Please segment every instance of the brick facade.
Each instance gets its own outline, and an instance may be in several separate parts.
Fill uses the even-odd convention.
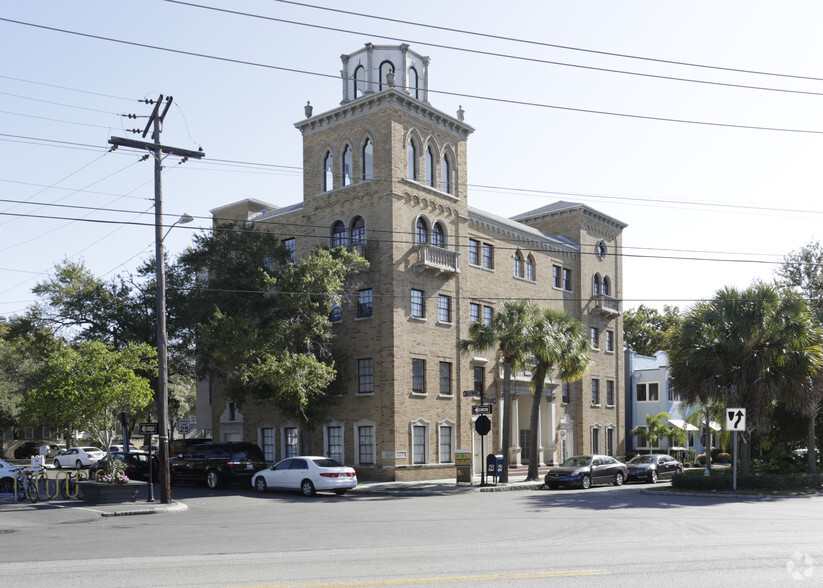
[[[564,449],[568,455],[592,451],[593,429],[599,430],[599,452],[606,452],[607,435],[612,435],[610,452],[621,456],[624,445],[621,403],[623,392],[622,323],[619,311],[622,271],[619,254],[623,224],[583,204],[559,203],[509,219],[469,207],[466,187],[467,140],[473,129],[462,120],[462,111],[452,118],[427,103],[428,60],[404,46],[370,46],[343,58],[344,99],[339,107],[295,124],[303,138],[304,193],[302,203],[282,208],[249,199],[213,210],[214,217],[249,220],[295,241],[298,259],[318,246],[334,243],[336,222],[345,228],[345,244],[356,248],[370,261],[370,268],[352,279],[339,321],[334,324],[335,346],[344,356],[346,387],[329,422],[303,432],[300,453],[338,454],[365,479],[429,479],[455,476],[454,450],[472,450],[477,472],[484,462],[473,426],[472,406],[479,401],[461,393],[474,388],[475,367],[484,372],[485,396],[500,397],[502,375],[493,350],[469,356],[459,353],[459,341],[467,337],[473,304],[480,314],[494,310],[506,298],[529,298],[538,304],[568,311],[585,326],[598,328],[600,348],[591,350],[594,366],[581,382],[570,383],[569,403],[562,402],[560,385],[541,408],[542,453],[520,446],[520,431],[528,430],[532,399],[525,373],[514,381],[513,440],[504,444],[500,438],[502,404],[494,406],[492,433],[485,440],[487,451],[509,449],[515,464],[528,458],[556,464]],[[212,421],[214,438],[239,437],[262,444],[273,437],[275,461],[285,456],[287,441],[304,424],[287,422],[263,403],[249,403],[232,411],[217,386],[200,383],[198,418]],[[378,68],[387,62],[416,68],[417,90],[377,82]],[[370,288],[373,302],[372,316],[358,317],[357,294]],[[352,75],[362,63],[367,89],[357,96]],[[416,151],[417,180],[410,179],[410,142]],[[600,380],[601,403],[592,403],[592,379]],[[371,144],[373,166],[364,168],[367,141]],[[554,267],[560,268],[561,286],[555,287]],[[351,230],[363,222],[366,235]],[[611,386],[612,404],[606,402],[607,386]],[[606,350],[606,331],[610,332],[611,350]],[[331,179],[323,168],[331,161]],[[600,293],[594,291],[597,274]]]

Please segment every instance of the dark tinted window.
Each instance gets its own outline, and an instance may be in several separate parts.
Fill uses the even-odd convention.
[[[293,461],[292,459],[292,464],[290,469],[300,470],[304,470],[308,469],[308,466],[305,460],[301,459],[294,459]]]
[[[278,471],[283,470],[288,470],[290,467],[293,460],[289,459],[282,461],[277,464],[273,467],[273,469]]]
[[[328,458],[324,459],[317,459],[313,460],[315,464],[319,467],[327,468],[334,467],[345,467],[341,463],[333,459]]]
[[[211,459],[229,459],[229,447],[226,445],[214,445],[208,448],[208,457]]]
[[[205,457],[206,453],[206,445],[195,445],[185,449],[181,454],[184,459],[201,459]]]
[[[258,446],[251,444],[246,445],[232,445],[232,459],[237,460],[264,461],[265,459],[262,452]]]

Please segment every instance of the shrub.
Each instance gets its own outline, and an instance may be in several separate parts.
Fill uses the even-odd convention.
[[[730,454],[726,453],[719,453],[716,458],[719,463],[729,463],[731,462],[731,458]]]
[[[695,462],[700,465],[704,465],[706,457],[705,454],[701,454],[696,456]],[[710,462],[712,463],[715,461],[710,458]]]
[[[754,474],[737,476],[737,490],[744,490],[782,491],[801,490],[823,490],[823,473],[810,474],[806,473],[795,473],[793,474]],[[714,470],[709,477],[700,472],[690,472],[673,476],[672,487],[681,490],[698,490],[702,491],[721,490],[731,490],[733,485],[733,476],[731,470]]]

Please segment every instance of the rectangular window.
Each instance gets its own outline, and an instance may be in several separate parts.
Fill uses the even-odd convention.
[[[343,448],[343,428],[340,426],[329,426],[327,429],[327,442],[326,455],[331,458],[336,460],[341,463],[344,463]]]
[[[453,443],[453,430],[452,426],[442,425],[439,428],[439,457],[440,463],[453,463],[453,449],[452,451]]]
[[[570,402],[570,387],[569,382],[563,381],[561,385],[561,402],[567,404]]]
[[[650,402],[659,400],[659,383],[637,383],[637,402]]]
[[[526,259],[526,279],[530,281],[536,281],[535,266],[535,262],[531,256]]]
[[[592,453],[596,454],[600,453],[600,429],[596,427],[591,429]]]
[[[342,311],[340,306],[336,303],[332,303],[332,307],[331,311],[329,315],[329,320],[334,323],[342,322]]]
[[[443,362],[441,361],[439,365],[439,381],[440,395],[445,396],[452,396],[452,363],[448,362]]]
[[[484,268],[490,269],[494,269],[493,250],[493,245],[486,243],[482,243],[482,264]]]
[[[470,323],[480,322],[480,305],[476,303],[470,303]]]
[[[358,444],[358,463],[361,465],[373,465],[375,462],[375,439],[374,426],[357,426]]]
[[[288,238],[282,240],[282,245],[286,250],[288,254],[288,258],[291,263],[295,263],[296,259],[296,249],[295,238]]]
[[[635,443],[636,449],[648,449],[649,447],[645,437],[641,435],[637,435],[635,438]],[[646,429],[646,426],[637,426],[640,428]]]
[[[425,314],[424,299],[424,294],[423,290],[413,289],[411,291],[411,316],[417,318],[424,318]]]
[[[412,393],[417,394],[426,394],[425,385],[425,360],[421,359],[412,359]]]
[[[444,295],[438,295],[438,321],[444,323],[451,323],[451,309],[452,297]]]
[[[285,445],[285,458],[294,457],[299,455],[298,429],[295,427],[284,427]]]
[[[561,266],[553,265],[552,269],[552,273],[553,287],[559,289],[562,287]]]
[[[372,289],[359,290],[358,309],[357,317],[362,318],[371,317],[373,312],[373,298]]]
[[[485,389],[485,370],[484,366],[473,366],[473,373],[474,391],[482,394]]]
[[[614,406],[615,402],[615,382],[612,380],[606,380],[606,402],[607,406]]]
[[[486,306],[483,309],[483,325],[490,326],[492,322],[493,312],[493,308]]]
[[[614,331],[606,330],[605,334],[606,346],[606,352],[614,352]]]
[[[358,377],[358,394],[373,394],[374,390],[373,385],[374,381],[373,366],[373,358],[357,359]]]
[[[274,435],[275,433],[274,428],[268,427],[264,428],[261,428],[261,440],[262,446],[261,448],[263,452],[265,460],[272,463],[276,461],[275,452],[275,439]]]
[[[599,379],[592,379],[592,404],[596,405],[600,405],[599,386]]]
[[[615,456],[615,428],[607,428],[606,433],[606,454],[613,457]]]
[[[426,427],[424,426],[416,425],[412,427],[413,433],[413,464],[426,464]]]
[[[592,349],[599,349],[599,329],[596,327],[590,327],[590,343]]]
[[[473,239],[469,239],[469,263],[473,265],[480,265],[479,251],[480,245],[479,241]]]
[[[562,272],[563,276],[563,289],[567,291],[572,291],[572,274],[571,270],[567,268],[563,268]]]

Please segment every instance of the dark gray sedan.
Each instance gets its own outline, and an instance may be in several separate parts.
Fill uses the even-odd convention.
[[[586,489],[595,484],[613,484],[620,487],[627,478],[627,466],[610,456],[602,455],[582,455],[568,458],[559,466],[551,468],[545,476],[544,483],[549,489],[554,489],[560,486],[576,486]]]
[[[664,454],[646,454],[636,456],[627,462],[628,474],[627,481],[642,481],[655,483],[659,480],[669,479],[676,474],[683,472],[683,464],[671,456]]]

